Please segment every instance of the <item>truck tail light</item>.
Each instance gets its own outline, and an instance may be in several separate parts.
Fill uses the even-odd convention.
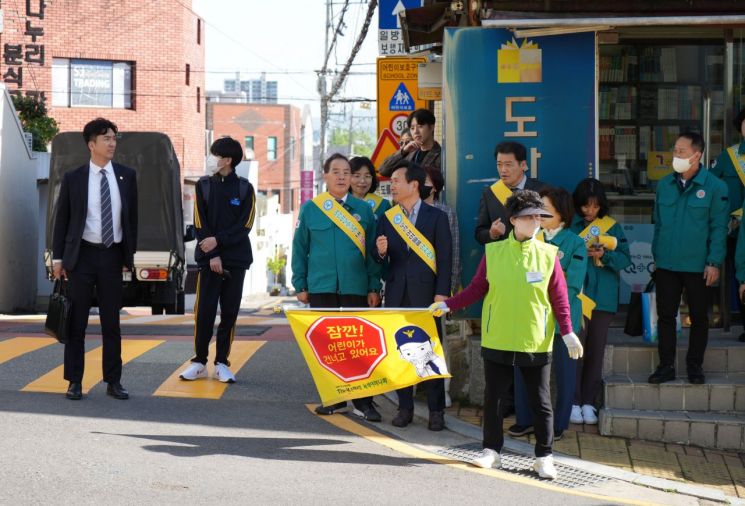
[[[141,269],[139,272],[139,277],[144,280],[155,281],[160,281],[168,279],[168,269],[159,269],[155,268],[153,269]]]

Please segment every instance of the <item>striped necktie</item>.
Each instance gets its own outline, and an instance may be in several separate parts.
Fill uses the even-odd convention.
[[[101,204],[101,232],[102,242],[108,249],[114,242],[114,236],[112,212],[110,191],[106,169],[100,171],[101,177],[100,192],[101,196],[100,200]]]

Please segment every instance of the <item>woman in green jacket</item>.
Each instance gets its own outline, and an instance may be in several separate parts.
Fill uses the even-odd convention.
[[[371,160],[366,157],[353,157],[349,161],[352,172],[350,190],[353,196],[366,202],[369,204],[377,220],[391,207],[390,201],[374,193],[379,188],[379,182],[376,173],[375,168]]]
[[[598,424],[598,419],[594,405],[601,383],[602,370],[608,331],[612,319],[618,308],[620,272],[631,264],[629,246],[621,226],[609,214],[609,203],[601,182],[592,178],[587,178],[578,184],[573,194],[574,206],[577,214],[571,228],[585,242],[588,258],[584,293],[596,304],[584,334],[585,357],[577,364],[577,383],[570,419],[572,423]]]

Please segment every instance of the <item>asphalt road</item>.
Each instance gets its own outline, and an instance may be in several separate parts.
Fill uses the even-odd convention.
[[[385,422],[371,425],[352,416],[318,417],[306,406],[319,400],[307,369],[287,327],[268,324],[268,329],[250,340],[267,340],[236,374],[237,383],[228,387],[220,399],[158,397],[152,393],[192,355],[192,344],[182,336],[162,337],[156,324],[147,339],[164,339],[161,343],[125,365],[122,380],[132,399],[121,402],[105,395],[105,383],[94,386],[82,401],[68,401],[62,394],[21,391],[27,385],[61,364],[63,347],[55,343],[0,363],[0,453],[4,465],[0,477],[0,504],[324,504],[566,504],[613,504],[617,499],[568,495],[562,491],[525,483],[525,477],[492,471],[486,472],[442,458],[422,458],[420,452],[470,442],[450,432],[431,433],[420,423],[399,431],[390,426],[392,408],[380,400]],[[0,344],[17,336],[42,336],[19,326],[0,323]],[[98,337],[88,338],[88,350],[101,345]],[[124,327],[125,339],[142,339],[140,332],[129,337]],[[363,437],[370,428],[380,435]]]

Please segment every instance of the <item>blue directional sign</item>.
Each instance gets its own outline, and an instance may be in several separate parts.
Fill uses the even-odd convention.
[[[391,98],[389,104],[389,111],[415,111],[415,101],[403,82],[401,82]]]
[[[400,25],[398,17],[398,12],[408,9],[418,8],[422,6],[422,0],[380,0],[378,9],[379,19],[379,29],[383,30],[396,29],[400,29]]]

